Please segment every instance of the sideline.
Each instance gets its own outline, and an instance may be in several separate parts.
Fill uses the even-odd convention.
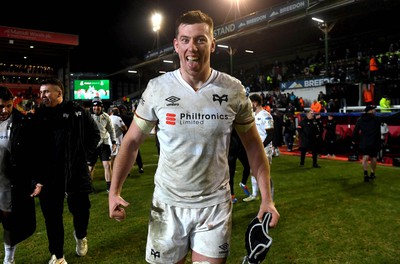
[[[334,160],[352,162],[357,162],[361,164],[361,158],[357,161],[349,161],[348,158],[348,154],[338,154],[340,155],[336,155],[333,159],[332,157],[328,157],[325,155],[321,155],[317,158],[319,159]],[[292,149],[294,150],[290,152],[288,151],[287,150],[285,146],[281,146],[283,147],[279,147],[280,154],[294,156],[300,156],[300,152],[298,148],[298,147]],[[383,160],[386,162],[378,162],[379,165],[386,166],[393,166],[393,161],[391,157],[389,157]],[[307,157],[311,157],[311,154],[307,153],[306,156]],[[277,158],[275,155],[274,158]]]

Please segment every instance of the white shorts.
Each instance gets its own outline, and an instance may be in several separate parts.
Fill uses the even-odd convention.
[[[152,206],[150,215],[147,242],[146,251],[146,261],[149,263],[175,263],[184,258],[187,254],[190,248],[194,251],[202,255],[212,258],[226,258],[229,254],[232,223],[232,204],[229,199],[226,203],[199,209],[182,208],[165,204],[153,198]]]

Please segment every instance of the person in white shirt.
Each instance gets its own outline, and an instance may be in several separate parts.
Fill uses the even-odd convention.
[[[210,68],[210,54],[215,51],[216,44],[213,35],[213,21],[208,15],[200,11],[189,11],[176,20],[176,35],[173,43],[180,60],[180,68],[150,80],[135,112],[134,119],[124,139],[114,164],[113,177],[109,195],[109,216],[119,221],[126,219],[125,207],[130,204],[121,197],[122,186],[135,159],[141,144],[157,124],[157,135],[160,142],[160,156],[154,179],[155,185],[150,215],[146,251],[146,262],[151,263],[173,263],[184,264],[190,249],[193,263],[225,263],[229,254],[232,225],[232,206],[229,181],[228,153],[232,129],[236,129],[249,157],[249,161],[254,174],[257,178],[262,198],[257,216],[261,220],[266,212],[271,212],[272,216],[270,227],[276,226],[280,217],[272,199],[270,189],[269,164],[254,122],[250,102],[246,96],[245,88],[236,78]]]
[[[111,171],[112,169],[115,158],[118,153],[119,149],[121,145],[124,134],[126,133],[128,129],[124,122],[120,116],[120,112],[118,108],[119,107],[111,107],[109,111],[109,115],[112,123],[114,127],[116,138],[116,149],[111,154]]]
[[[116,151],[116,139],[115,130],[109,115],[103,111],[103,104],[100,98],[97,97],[92,100],[92,108],[93,112],[92,117],[96,121],[100,134],[101,138],[94,154],[88,157],[88,163],[90,174],[93,180],[93,176],[94,170],[99,157],[102,163],[104,170],[107,192],[108,192],[111,185],[111,177],[112,173],[111,166],[111,153]],[[111,147],[110,144],[110,140],[111,142]]]
[[[272,159],[274,151],[274,148],[272,142],[273,138],[274,126],[274,121],[272,115],[262,107],[262,99],[260,95],[256,94],[252,94],[249,98],[252,104],[253,110],[255,117],[255,121],[256,125],[260,138],[263,143],[265,153],[268,158],[270,164],[272,163]],[[257,179],[252,174],[251,178],[252,186],[252,194],[249,196],[243,199],[243,201],[248,202],[252,201],[257,199],[258,193],[258,189]],[[271,182],[271,191],[273,196],[272,180]]]

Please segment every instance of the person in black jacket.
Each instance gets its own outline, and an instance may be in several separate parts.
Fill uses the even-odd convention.
[[[317,162],[318,156],[318,146],[320,134],[319,129],[319,123],[314,117],[313,111],[308,111],[306,116],[299,124],[297,128],[298,132],[299,132],[301,156],[300,161],[300,166],[304,166],[305,158],[307,150],[311,150],[312,154],[313,166],[315,168],[320,168]]]
[[[40,173],[42,177],[43,187],[39,198],[42,211],[45,221],[51,257],[49,264],[66,264],[63,251],[64,243],[63,210],[65,196],[67,199],[68,207],[73,216],[74,236],[76,243],[76,252],[78,256],[86,255],[88,248],[86,238],[91,204],[89,196],[93,189],[87,162],[87,157],[93,154],[100,139],[100,133],[97,125],[89,112],[79,105],[71,101],[65,101],[63,97],[64,87],[59,79],[49,79],[41,82],[40,91],[41,106],[36,111],[34,117],[36,125],[35,131],[38,144],[35,156],[39,158],[38,164],[45,162],[46,166]]]
[[[324,128],[326,131],[324,140],[325,142],[326,147],[327,157],[335,158],[336,140],[336,122],[333,115],[329,113],[328,118],[328,119],[324,127]]]
[[[234,179],[236,168],[236,164],[237,158],[242,163],[243,167],[242,177],[241,181],[239,185],[244,192],[246,196],[250,196],[250,193],[246,184],[248,179],[250,175],[250,167],[246,151],[235,129],[232,132],[228,156],[228,160],[230,179],[231,197],[232,203],[237,203],[237,198],[235,197],[234,186]]]
[[[357,121],[353,133],[353,144],[359,143],[359,149],[362,155],[362,165],[364,173],[364,182],[375,179],[375,173],[376,169],[378,152],[379,152],[381,144],[381,129],[380,131],[381,119],[375,115],[375,110],[376,106],[372,105],[365,106],[365,112]],[[368,174],[368,161],[370,161],[369,168],[370,166],[370,177]]]
[[[30,135],[30,131],[31,117],[22,113],[13,107],[13,94],[6,86],[0,86],[0,188],[0,221],[2,222],[3,230],[4,248],[5,250],[3,263],[8,264],[14,263],[14,257],[17,244],[33,234],[36,228],[36,219],[34,197],[40,193],[42,185],[34,181],[33,174],[28,171],[33,167],[26,158],[26,152],[32,150],[30,145],[33,141]]]

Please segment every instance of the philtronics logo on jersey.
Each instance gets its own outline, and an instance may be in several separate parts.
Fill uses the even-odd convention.
[[[178,106],[179,104],[175,102],[177,102],[181,100],[181,99],[175,96],[171,96],[165,99],[165,100],[170,103],[167,103],[167,106]]]
[[[228,95],[224,94],[225,95],[220,96],[217,94],[213,94],[213,101],[218,101],[220,104],[221,106],[223,101],[228,102]]]
[[[166,113],[166,124],[169,125],[175,125],[176,123],[176,114],[172,113]]]
[[[193,113],[180,113],[179,115],[180,119],[179,124],[184,125],[193,125],[204,124],[205,120],[228,120],[228,118],[229,118],[227,114],[223,114],[217,113],[210,114],[195,112]]]

